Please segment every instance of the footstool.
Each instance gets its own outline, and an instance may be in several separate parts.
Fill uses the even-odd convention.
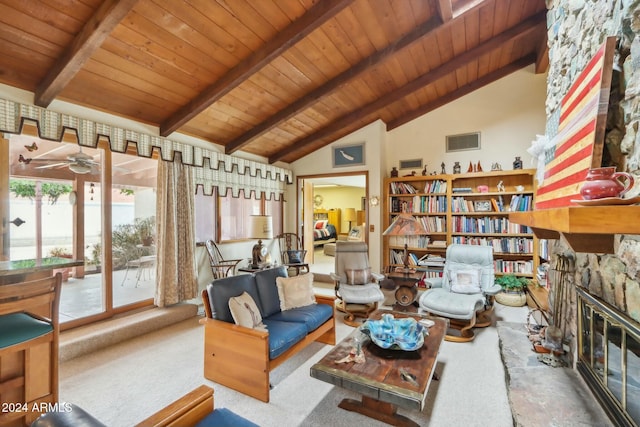
[[[336,248],[336,244],[334,243],[328,243],[324,245],[323,250],[324,255],[331,256],[335,256]]]

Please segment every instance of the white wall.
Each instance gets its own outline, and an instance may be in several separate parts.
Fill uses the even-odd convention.
[[[538,134],[545,134],[545,124],[546,74],[535,75],[531,65],[427,114],[393,130],[388,133],[385,154],[388,160],[386,175],[392,166],[398,166],[400,160],[422,158],[427,165],[429,172],[441,170],[441,162],[445,163],[446,172],[451,174],[454,162],[459,161],[462,168],[462,173],[466,172],[470,162],[481,162],[483,170],[489,171],[493,162],[499,162],[504,170],[511,170],[515,156],[520,156],[524,163],[524,168],[536,168],[526,150]],[[476,150],[445,153],[446,136],[475,132],[481,132],[481,150]],[[411,170],[400,170],[400,175],[409,173]]]
[[[369,192],[368,197],[382,195],[382,183],[384,178],[382,171],[386,169],[385,158],[383,150],[386,136],[386,126],[382,121],[378,120],[338,140],[333,143],[314,152],[292,163],[290,168],[294,173],[295,177],[308,175],[362,171],[368,171],[369,181]],[[365,166],[359,166],[332,168],[332,147],[355,144],[360,142],[365,142]],[[369,223],[373,228],[373,232],[369,232],[370,261],[373,271],[381,271],[382,266],[381,259],[381,206],[369,207]],[[288,203],[286,217],[295,219],[289,224],[285,225],[285,231],[295,230],[296,187],[294,184],[289,190],[287,196]]]

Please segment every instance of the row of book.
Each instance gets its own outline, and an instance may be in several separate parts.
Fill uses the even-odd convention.
[[[533,195],[514,195],[511,199],[509,206],[509,210],[512,212],[519,211],[528,211],[532,209]]]
[[[524,254],[531,254],[533,251],[533,240],[528,238],[518,238],[478,237],[456,236],[452,236],[452,243],[478,245],[492,246],[495,253]]]
[[[494,262],[494,268],[496,273],[503,273],[526,274],[533,274],[533,261],[513,261],[509,260],[495,259]]]
[[[508,218],[504,217],[499,218],[483,217],[477,217],[457,216],[452,219],[452,228],[453,232],[480,233],[530,234],[532,234],[532,229],[527,226],[510,222]]]
[[[425,185],[424,192],[427,193],[446,193],[447,189],[447,182],[445,181],[438,180],[435,180],[431,181],[427,181]]]
[[[404,251],[400,250],[391,250],[391,260],[393,264],[397,264],[404,265]],[[407,261],[409,266],[414,266],[414,267],[418,265],[419,258],[413,253],[409,253]]]
[[[400,182],[390,182],[390,193],[393,194],[413,194],[418,193],[417,189],[412,185],[410,183]]]
[[[417,248],[427,248],[430,240],[429,236],[423,235],[417,235],[413,236],[389,236],[389,244],[393,246],[404,246],[406,243],[408,247]]]
[[[391,205],[391,212],[394,213],[406,212],[415,213],[431,213],[429,212],[444,213],[447,209],[447,200],[446,196],[414,196],[411,200],[405,200],[396,198],[392,198]]]
[[[447,222],[445,217],[431,216],[429,217],[421,217],[417,218],[420,223],[425,230],[430,233],[444,233],[448,230],[446,226]]]

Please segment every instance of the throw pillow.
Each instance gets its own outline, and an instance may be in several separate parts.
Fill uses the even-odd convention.
[[[371,282],[371,267],[364,269],[345,269],[345,273],[347,278],[347,284],[352,285],[362,285]]]
[[[450,272],[451,286],[451,291],[457,293],[470,294],[479,293],[481,292],[480,281],[480,269],[467,269],[465,270],[459,270]]]
[[[262,318],[259,310],[254,300],[247,292],[243,292],[240,296],[229,298],[229,308],[235,323],[240,326],[256,329],[266,330],[266,326],[262,322]]]
[[[287,250],[287,256],[290,264],[299,264],[303,263],[303,259],[302,259],[304,251],[298,250]]]
[[[280,303],[281,310],[284,311],[295,308],[311,305],[316,303],[315,296],[313,290],[313,273],[308,273],[291,277],[277,277],[276,282]]]
[[[317,229],[321,229],[326,228],[326,224],[328,223],[328,220],[318,220],[317,222],[316,220],[315,227]]]

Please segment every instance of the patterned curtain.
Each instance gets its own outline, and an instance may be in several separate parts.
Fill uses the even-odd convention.
[[[158,260],[156,268],[157,278],[156,292],[154,302],[159,307],[173,304],[196,297],[198,289],[195,256],[194,210],[194,200],[195,188],[191,168],[180,161],[169,162],[158,159],[159,165],[157,179],[157,214],[159,226],[157,232],[157,250]]]

